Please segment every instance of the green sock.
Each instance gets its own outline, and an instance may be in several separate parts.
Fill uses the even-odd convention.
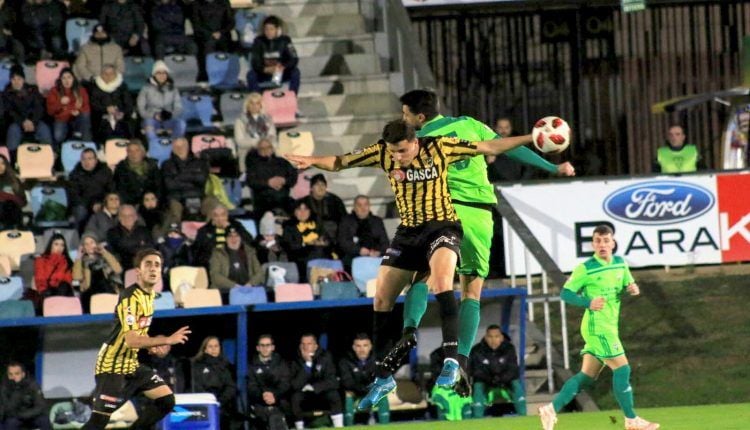
[[[390,421],[390,413],[389,409],[388,396],[384,397],[377,403],[377,408],[378,424],[388,424]]]
[[[476,334],[479,326],[480,318],[480,301],[473,299],[465,299],[461,301],[459,312],[459,321],[458,354],[468,357],[473,346]]]
[[[345,397],[345,415],[344,413],[345,426],[349,426],[353,425],[354,421],[354,400],[353,396],[347,395]]]
[[[480,418],[484,417],[485,407],[487,400],[485,389],[485,384],[481,382],[475,382],[473,385],[473,396],[472,410],[474,418]]]
[[[518,415],[523,416],[527,416],[526,405],[526,399],[524,389],[519,379],[511,381],[512,390],[512,394],[514,406]]]
[[[552,402],[557,413],[570,402],[574,399],[577,394],[583,389],[587,388],[593,384],[594,380],[590,377],[582,372],[579,373],[570,378],[563,386],[560,392],[555,397]]]
[[[403,319],[404,329],[409,328],[416,328],[418,327],[427,308],[428,295],[429,291],[427,284],[423,282],[419,282],[412,285],[407,292],[404,304]]]
[[[625,365],[618,368],[613,371],[613,393],[626,417],[629,418],[635,418],[633,392],[630,380],[631,369],[629,365]]]

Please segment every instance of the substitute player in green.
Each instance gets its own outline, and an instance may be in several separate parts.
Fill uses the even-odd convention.
[[[448,183],[452,202],[463,227],[464,235],[460,248],[461,260],[459,269],[462,297],[459,314],[458,360],[461,370],[465,373],[469,355],[478,329],[480,318],[480,299],[483,283],[489,272],[489,261],[493,230],[492,210],[498,204],[492,184],[487,180],[487,166],[484,157],[480,155],[451,165],[448,171]],[[401,96],[403,119],[418,130],[416,136],[448,136],[470,141],[494,139],[500,137],[491,128],[471,117],[447,117],[439,114],[437,94],[426,90],[413,90]],[[428,289],[426,283],[416,283],[408,290],[404,310],[404,329],[402,338],[391,351],[389,360],[397,362],[416,344],[416,330],[427,307]],[[518,147],[505,153],[512,159],[555,174],[572,176],[576,173],[571,163],[551,164],[526,147]],[[464,397],[471,392],[465,377],[455,389]],[[438,377],[440,385],[446,385],[442,379]]]
[[[567,381],[552,402],[539,408],[539,413],[544,430],[553,430],[557,420],[556,414],[566,405],[583,389],[591,386],[605,366],[613,370],[613,393],[625,416],[625,430],[656,430],[660,428],[659,424],[649,422],[637,416],[634,410],[633,390],[630,384],[631,369],[622,344],[619,338],[619,320],[621,296],[624,292],[634,296],[640,295],[639,288],[635,282],[626,263],[621,257],[612,255],[615,245],[613,229],[606,225],[601,225],[594,228],[593,239],[594,256],[576,267],[562,290],[561,297],[567,304],[587,308],[581,323],[581,332],[586,344],[581,352],[583,360],[581,371]]]

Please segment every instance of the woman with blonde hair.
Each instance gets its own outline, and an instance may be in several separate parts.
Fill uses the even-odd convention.
[[[277,133],[276,128],[270,116],[265,113],[262,104],[262,97],[260,93],[256,92],[251,92],[246,98],[243,107],[243,112],[236,120],[234,126],[234,138],[238,148],[239,156],[240,160],[244,159],[246,152],[251,149],[255,148],[261,139],[268,139],[276,146]]]

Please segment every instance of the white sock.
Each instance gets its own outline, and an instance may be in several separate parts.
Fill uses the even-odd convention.
[[[295,427],[297,430],[301,430],[304,429],[304,421],[295,421]]]
[[[337,428],[342,427],[344,427],[343,422],[344,417],[342,413],[338,413],[340,414],[331,415],[331,418],[333,422],[333,426]]]

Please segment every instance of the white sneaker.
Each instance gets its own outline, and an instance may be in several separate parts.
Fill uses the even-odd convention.
[[[632,419],[628,418],[625,418],[625,430],[658,430],[661,426],[657,423],[651,423],[640,417],[636,417]]]
[[[550,403],[539,408],[539,414],[542,424],[544,430],[553,430],[555,425],[557,422],[557,418],[554,406]]]

